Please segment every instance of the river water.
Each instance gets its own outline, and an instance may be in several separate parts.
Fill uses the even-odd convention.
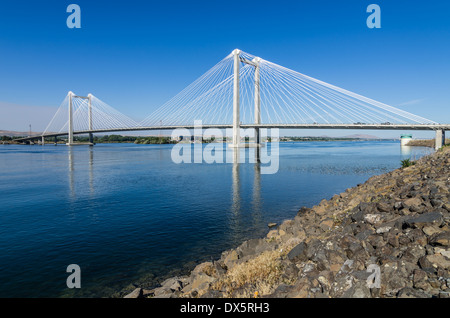
[[[301,206],[310,207],[366,180],[371,176],[384,173],[400,167],[400,160],[407,158],[416,159],[433,151],[428,148],[401,148],[398,141],[334,141],[330,142],[313,142],[279,143],[279,172],[272,174],[261,173],[261,165],[250,163],[173,163],[171,145],[99,144],[93,147],[83,146],[72,147],[48,145],[44,146],[0,145],[0,297],[109,297],[131,284],[145,283],[149,286],[163,277],[180,274],[190,270],[199,262],[219,258],[222,251],[235,247],[245,240],[265,235],[268,230],[267,224],[293,218]],[[78,264],[81,269],[81,289],[67,289],[66,280],[69,275],[66,271],[68,264]],[[251,152],[255,149],[247,149],[240,152]]]

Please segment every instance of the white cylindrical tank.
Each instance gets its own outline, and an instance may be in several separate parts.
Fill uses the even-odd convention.
[[[409,142],[410,141],[412,140],[412,135],[410,134],[402,134],[400,139],[401,143],[401,146],[406,146]]]

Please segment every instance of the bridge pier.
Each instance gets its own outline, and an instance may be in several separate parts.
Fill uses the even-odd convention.
[[[72,99],[74,94],[71,92],[69,92],[69,109],[68,114],[69,112],[68,129],[68,141],[66,144],[66,145],[71,146],[73,145],[73,114]]]
[[[43,145],[44,147],[45,143],[45,138],[46,137],[42,136],[41,141],[41,145]]]
[[[437,150],[441,148],[445,145],[445,130],[443,130],[439,129],[441,130],[436,130],[435,143],[435,150]]]
[[[259,58],[255,58],[252,62],[256,63],[255,64],[255,87],[254,106],[255,124],[257,125],[261,124],[261,108],[260,87],[260,63],[259,65],[260,60]],[[260,130],[259,128],[255,128],[255,141],[258,148],[260,145]]]
[[[239,55],[240,51],[237,49],[233,51],[234,59],[234,72],[233,95],[233,139],[231,147],[238,148],[240,143],[240,94],[239,90],[240,86],[239,81],[240,59]]]
[[[261,109],[260,86],[260,63],[259,65],[260,59],[256,58],[251,62],[255,62],[255,87],[254,106],[255,124],[261,124]],[[256,127],[255,130],[255,141],[256,145],[255,156],[256,163],[260,163],[260,149],[261,143],[260,128]]]
[[[261,108],[260,85],[260,63],[261,59],[257,57],[251,61],[240,57],[241,50],[236,49],[232,52],[234,59],[234,75],[233,98],[233,140],[230,146],[234,148],[245,147],[246,145],[240,143],[240,87],[239,78],[240,62],[250,65],[255,67],[255,79],[254,112],[254,120],[256,125],[261,125]],[[260,147],[261,142],[260,133],[260,127],[254,127],[256,147]]]
[[[65,144],[69,146],[78,145],[85,145],[87,144],[93,146],[93,133],[91,132],[89,134],[89,143],[74,143],[73,137],[74,133],[73,112],[73,98],[88,100],[88,126],[89,131],[93,130],[92,102],[92,94],[89,93],[87,97],[80,96],[76,96],[73,92],[69,92],[69,103],[68,108],[69,106],[68,135],[68,142]],[[55,141],[56,143],[56,138]]]
[[[93,124],[92,109],[92,105],[91,101],[92,97],[92,94],[88,94],[88,126],[90,131],[94,130],[93,129]],[[89,133],[89,142],[90,146],[92,146],[94,145],[93,140],[93,134],[91,133]]]

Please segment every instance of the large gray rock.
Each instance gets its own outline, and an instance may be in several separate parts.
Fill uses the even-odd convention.
[[[405,287],[399,291],[397,297],[400,298],[431,298],[431,295],[419,290],[409,287]]]
[[[433,255],[427,255],[426,258],[432,265],[434,268],[438,268],[448,270],[450,270],[450,259],[449,259],[441,254],[435,254]]]
[[[423,210],[423,201],[418,197],[415,197],[407,199],[402,203],[403,208],[408,209],[413,212],[418,212]]]
[[[151,291],[150,296],[153,298],[168,298],[172,297],[173,293],[173,292],[170,288],[166,286],[162,286],[154,289]]]
[[[124,296],[123,298],[138,298],[142,297],[143,292],[142,289],[142,288],[137,288],[130,293]]]
[[[182,289],[183,287],[182,282],[178,277],[174,277],[166,280],[160,285],[163,287],[168,288],[174,292],[178,290],[178,291]]]
[[[432,235],[429,240],[429,243],[434,246],[446,246],[446,247],[450,246],[450,231],[446,231],[446,232],[437,233]]]
[[[408,226],[406,227],[411,227],[422,228],[425,226],[434,225],[441,226],[444,220],[442,214],[438,212],[431,212],[429,213],[423,214],[419,216],[409,218],[404,221],[404,225]]]
[[[267,242],[266,240],[262,239],[252,239],[242,243],[236,250],[237,253],[240,259],[249,258],[247,257],[252,256],[256,254],[259,254],[265,251],[270,250],[274,248],[274,245]]]
[[[319,250],[323,249],[323,245],[321,241],[318,239],[312,239],[312,240],[308,242],[307,247],[306,255],[307,259],[311,259]]]
[[[382,276],[381,281],[383,294],[387,297],[395,297],[402,288],[407,287],[412,287],[413,283],[411,280],[410,275],[402,264],[401,262],[391,262],[384,264],[381,268],[381,272]]]
[[[208,290],[207,292],[200,296],[200,298],[221,298],[223,297],[223,293],[221,291],[215,290]]]
[[[389,212],[394,210],[394,205],[391,205],[390,203],[383,201],[379,202],[377,202],[376,207],[379,212]]]
[[[291,261],[296,263],[299,262],[303,262],[307,260],[306,252],[307,250],[307,246],[305,242],[301,242],[301,243],[297,245],[287,254],[287,258]]]
[[[413,279],[414,288],[422,289],[422,290],[426,291],[431,289],[431,286],[428,281],[428,277],[427,272],[424,271],[419,269],[416,269],[414,270]]]
[[[371,297],[371,293],[365,281],[357,281],[356,283],[352,285],[352,287],[345,292],[343,296],[343,298],[369,298]]]

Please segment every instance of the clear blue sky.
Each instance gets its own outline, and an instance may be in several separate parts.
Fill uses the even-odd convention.
[[[450,1],[363,0],[329,1],[324,0],[260,1],[136,1],[59,0],[21,1],[3,0],[0,5],[0,129],[27,131],[29,122],[38,130],[43,129],[69,90],[82,95],[92,93],[107,103],[133,118],[141,120],[176,94],[236,48],[240,49],[289,68],[371,98],[441,123],[450,123]],[[373,2],[381,7],[382,29],[368,29],[366,8]],[[73,2],[81,7],[81,29],[68,29],[66,8]],[[383,136],[397,136],[398,132],[374,133]],[[320,135],[333,135],[337,132],[311,132]]]

